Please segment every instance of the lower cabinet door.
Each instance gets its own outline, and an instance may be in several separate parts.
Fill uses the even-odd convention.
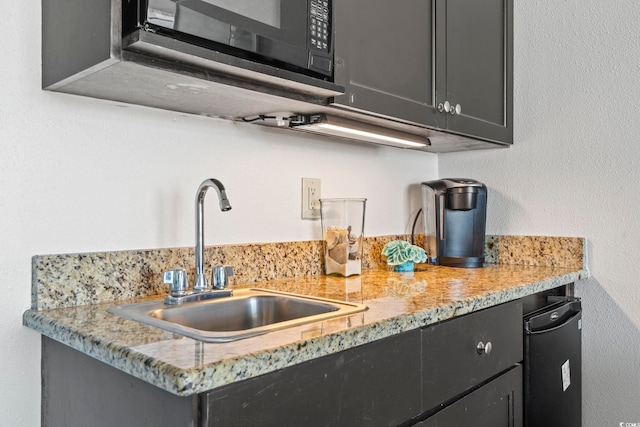
[[[331,427],[369,427],[396,426],[419,415],[422,411],[420,394],[421,390],[420,359],[421,330],[413,330],[331,355],[312,360],[274,372],[222,387],[200,395],[199,425],[209,427]]]
[[[522,373],[522,366],[517,366],[490,382],[451,404],[423,421],[416,425],[423,427],[518,427],[523,426]]]

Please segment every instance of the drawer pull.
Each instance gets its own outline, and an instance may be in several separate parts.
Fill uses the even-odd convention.
[[[478,354],[490,354],[492,350],[492,346],[491,342],[487,342],[486,344],[481,341],[477,344],[476,350],[477,349]]]

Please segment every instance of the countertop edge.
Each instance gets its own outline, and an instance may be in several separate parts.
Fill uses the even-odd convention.
[[[62,343],[122,371],[178,396],[189,396],[271,372],[395,335],[547,290],[566,285],[589,277],[588,270],[582,269],[548,277],[542,280],[496,291],[490,291],[481,295],[411,313],[340,331],[319,337],[295,342],[273,349],[255,352],[209,364],[199,368],[184,369],[143,354],[133,348],[102,340],[80,330],[72,328],[47,316],[45,312],[29,309],[23,315],[23,324],[47,337]],[[232,372],[233,375],[219,375],[220,371]],[[213,379],[215,385],[211,386],[205,379]],[[250,363],[253,369],[247,369]]]

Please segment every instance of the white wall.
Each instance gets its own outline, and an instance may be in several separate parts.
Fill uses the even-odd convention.
[[[629,422],[640,423],[640,281],[638,265],[640,234],[640,192],[636,190],[640,177],[640,33],[637,29],[640,21],[640,3],[630,0],[607,2],[593,0],[515,1],[515,145],[508,150],[443,155],[439,157],[440,176],[467,176],[479,179],[489,185],[488,234],[511,234],[585,236],[588,240],[588,263],[592,278],[578,287],[579,296],[584,297],[584,426],[615,426]]]
[[[301,177],[321,178],[323,197],[368,197],[365,233],[370,236],[407,232],[408,215],[418,208],[412,184],[437,177],[437,155],[382,147],[348,145],[316,137],[310,138],[256,126],[178,114],[41,91],[40,86],[40,1],[25,2],[8,2],[3,7],[3,24],[0,111],[0,303],[0,426],[39,426],[40,398],[40,335],[21,326],[21,315],[30,305],[31,256],[41,254],[189,246],[194,244],[194,196],[199,183],[209,177],[219,178],[226,185],[233,210],[222,215],[213,194],[207,202],[206,240],[209,244],[320,239],[320,222],[300,219]]]

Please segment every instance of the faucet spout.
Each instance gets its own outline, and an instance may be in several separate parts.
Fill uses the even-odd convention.
[[[214,188],[217,192],[221,211],[225,212],[230,210],[231,206],[227,197],[224,185],[217,179],[210,178],[202,182],[197,191],[195,202],[196,212],[196,272],[195,281],[193,289],[194,292],[202,292],[208,288],[207,280],[204,271],[204,201],[206,193],[209,188]]]

